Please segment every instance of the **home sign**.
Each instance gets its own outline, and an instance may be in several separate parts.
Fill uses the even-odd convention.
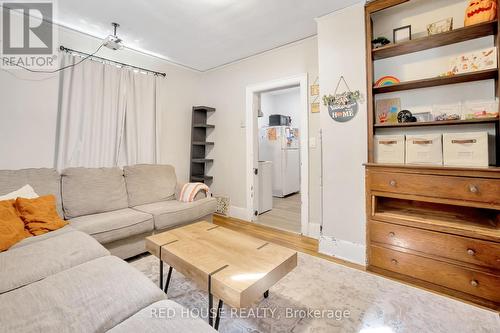
[[[344,105],[337,105],[333,104],[328,106],[328,110],[330,115],[332,119],[338,122],[346,122],[350,120],[355,117],[358,111],[358,103],[357,101],[353,101],[348,103]]]
[[[341,122],[345,122],[349,121],[355,117],[358,112],[361,95],[359,91],[351,91],[345,80],[343,76],[341,76],[335,90],[334,95],[328,95],[323,96],[323,101],[325,106],[328,106],[329,115],[334,121]],[[338,93],[339,85],[343,82],[348,90],[342,93]]]

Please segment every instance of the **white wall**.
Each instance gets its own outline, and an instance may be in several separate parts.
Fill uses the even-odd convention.
[[[259,117],[258,122],[259,128],[264,127],[269,125],[269,115],[278,114],[291,117],[292,121],[292,126],[295,127],[300,128],[300,87],[295,87],[293,88],[289,88],[277,91],[262,93],[261,96],[261,109],[263,113],[263,117]]]
[[[246,210],[246,138],[245,117],[246,87],[250,85],[288,77],[308,72],[310,81],[315,79],[317,75],[317,40],[313,37],[224,67],[216,70],[205,73],[202,77],[201,103],[214,107],[218,110],[213,115],[216,126],[213,136],[216,143],[210,155],[215,159],[214,165],[210,172],[214,176],[213,189],[214,193],[229,196],[231,200],[232,214],[237,217],[243,217]],[[310,222],[319,223],[319,187],[310,188]],[[310,170],[310,178],[319,178],[318,170],[319,156],[314,154],[319,148],[311,149],[310,164],[315,164]],[[310,128],[310,136],[318,137],[319,128]],[[319,115],[310,113],[310,123],[317,125],[317,121],[311,121]]]
[[[54,160],[58,103],[58,93],[59,75],[33,74],[20,70],[12,70],[8,72],[0,70],[0,98],[2,105],[0,111],[0,169],[13,169],[33,167],[54,167]],[[126,49],[118,51],[103,49],[98,54],[108,58],[167,73],[167,76],[162,96],[166,106],[162,113],[161,162],[175,165],[179,180],[187,181],[189,172],[191,109],[196,100],[200,74],[169,63],[163,60]],[[70,48],[86,52],[93,52],[99,45],[99,39],[64,28],[59,28],[59,43]]]
[[[365,265],[365,213],[364,164],[367,156],[367,103],[361,103],[356,118],[344,124],[331,120],[326,107],[322,105],[321,114],[321,127],[323,131],[323,236],[320,240],[320,252]],[[364,13],[364,4],[360,3],[325,16],[318,19],[318,43],[320,87],[321,95],[333,93],[340,77],[343,75],[352,90],[358,90],[366,97],[365,40]]]

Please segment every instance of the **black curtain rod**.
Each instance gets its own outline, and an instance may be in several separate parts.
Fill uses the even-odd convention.
[[[143,71],[166,77],[166,73],[159,72],[132,65],[120,62],[89,54],[84,52],[79,51],[64,47],[65,46],[61,45],[60,50],[65,52],[72,53],[77,53],[82,55],[89,56],[92,58],[100,59],[100,60],[117,64],[123,66],[134,68]]]

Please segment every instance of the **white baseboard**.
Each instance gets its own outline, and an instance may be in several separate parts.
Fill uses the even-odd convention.
[[[366,266],[366,245],[358,244],[343,240],[332,238],[334,237],[322,236],[321,235],[319,243],[319,252],[328,255],[333,256],[337,258],[351,262],[361,265]]]
[[[234,206],[230,206],[229,209],[228,215],[231,217],[246,221],[251,221],[251,217],[247,216],[249,215],[249,211],[246,208]]]
[[[321,229],[321,224],[317,223],[309,223],[308,225],[308,229],[307,236],[316,239],[320,239],[321,233],[320,227]]]

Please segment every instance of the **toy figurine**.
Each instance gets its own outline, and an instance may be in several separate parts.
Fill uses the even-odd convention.
[[[390,42],[387,38],[383,37],[379,37],[373,40],[372,41],[373,48],[375,48],[375,49],[386,45],[389,44],[390,44]]]
[[[485,22],[494,21],[497,17],[497,0],[470,0],[466,10],[464,24],[465,26],[469,26]]]

